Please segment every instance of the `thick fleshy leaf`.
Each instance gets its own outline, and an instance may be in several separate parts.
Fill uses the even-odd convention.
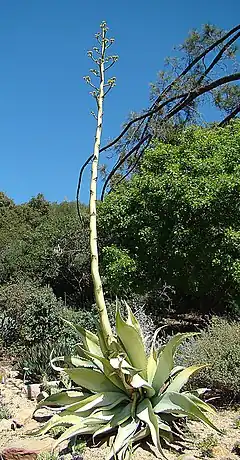
[[[153,349],[151,349],[148,359],[147,364],[147,379],[150,385],[151,384],[152,384],[154,376],[156,372],[157,366],[157,360],[156,351]]]
[[[114,425],[112,426],[120,425],[123,423],[130,417],[132,408],[132,402],[131,402],[126,405],[121,407],[119,407],[118,413],[116,412],[111,422]]]
[[[103,392],[102,394],[96,393],[98,394],[93,394],[89,396],[83,400],[77,402],[66,408],[62,413],[62,414],[67,413],[74,413],[77,415],[81,415],[81,412],[85,412],[86,411],[91,410],[101,404],[104,398]]]
[[[201,396],[207,392],[211,391],[211,389],[209,388],[199,388],[192,390],[192,392],[191,393],[198,397]]]
[[[89,358],[90,355],[89,354],[90,352],[80,344],[77,344],[76,346],[76,350],[81,360],[91,363],[91,365],[79,366],[80,367],[87,367],[99,370],[103,372],[103,366],[100,360],[100,356],[96,355],[93,356],[97,356],[97,359],[92,357],[91,356],[91,361]]]
[[[97,328],[99,343],[102,353],[103,356],[108,357],[108,351],[106,343],[104,339],[104,336],[99,326]]]
[[[129,419],[120,426],[119,426],[117,435],[116,436],[113,446],[109,454],[106,458],[106,460],[109,460],[115,458],[119,451],[124,448],[124,446],[128,445],[131,438],[137,430],[139,423],[134,420],[134,419],[130,418]]]
[[[142,333],[140,325],[137,319],[133,313],[129,305],[128,305],[126,301],[125,304],[127,311],[127,321],[126,319],[127,324],[135,328],[137,332],[141,335],[142,335]]]
[[[53,350],[50,355],[50,358],[49,358],[51,366],[55,371],[59,372],[63,372],[64,368],[64,356],[61,356],[52,358],[52,355],[54,350]],[[58,366],[54,363],[59,363],[61,362],[63,363],[63,367]]]
[[[103,356],[99,341],[99,339],[97,335],[77,325],[73,325],[70,321],[64,320],[64,322],[74,329],[79,335],[81,338],[83,342],[85,348],[92,353],[97,354],[95,355]]]
[[[150,430],[148,426],[146,427],[145,427],[141,429],[137,432],[135,434],[132,438],[132,442],[135,443],[140,441],[146,437],[149,436],[150,432]]]
[[[117,308],[116,317],[116,331],[119,338],[125,349],[127,355],[127,359],[129,359],[130,364],[137,369],[141,369],[140,374],[143,378],[147,379],[147,359],[145,349],[142,338],[138,331],[132,326],[126,323],[122,318],[120,313]]]
[[[156,346],[156,340],[159,333],[165,326],[162,326],[155,331],[152,341],[149,357],[148,356],[147,371],[148,381],[151,385],[153,380],[156,371],[157,365],[158,351],[157,353]]]
[[[172,370],[170,374],[170,378],[172,378],[178,374],[180,372],[186,368],[183,366],[175,366]]]
[[[131,415],[132,403],[130,403],[125,406],[122,406],[115,409],[113,418],[103,427],[98,430],[94,435],[94,438],[99,435],[110,431],[114,428],[118,426],[123,424],[125,421],[129,419]]]
[[[82,422],[77,423],[79,424],[74,425],[69,428],[59,437],[54,445],[54,449],[66,440],[68,440],[78,435],[87,434],[93,434],[96,430],[100,428],[101,424],[96,424],[87,426]]]
[[[75,345],[75,349],[77,356],[83,359],[86,359],[85,349],[84,347],[84,352],[79,348],[83,347],[83,344],[81,343],[76,343]]]
[[[116,396],[114,400],[115,401],[110,404],[106,404],[98,406],[101,407],[103,407],[104,411],[105,409],[109,410],[114,408],[119,405],[123,406],[122,405],[123,401],[125,404],[125,405],[129,403],[130,400],[126,394],[121,393],[121,397],[119,392],[119,396],[117,396],[117,393],[112,393]]]
[[[173,434],[171,429],[167,424],[163,423],[163,421],[158,418],[158,423],[160,439],[162,439],[161,438],[170,443],[172,443],[174,439]]]
[[[148,396],[150,397],[154,396],[155,392],[151,385],[138,374],[135,374],[130,382],[130,385],[134,388],[143,388],[147,389]]]
[[[184,369],[178,373],[168,387],[166,391],[175,392],[179,392],[182,388],[188,381],[192,374],[205,367],[207,367],[204,365],[195,365]]]
[[[193,401],[200,409],[204,411],[214,415],[216,412],[214,408],[210,405],[205,402],[193,394],[189,392],[185,392],[181,393],[183,394]]]
[[[160,418],[161,417],[157,417],[158,421],[158,426],[160,430],[165,431],[169,433],[171,433],[171,429],[170,426],[163,422]]]
[[[69,365],[76,367],[83,367],[92,368],[96,368],[96,366],[92,361],[82,358],[74,356],[64,356],[64,362]]]
[[[130,445],[125,445],[118,453],[118,460],[131,460],[131,454],[129,450]]]
[[[178,346],[186,339],[197,334],[195,333],[182,333],[184,334],[179,333],[172,337],[169,341],[164,347],[159,356],[158,359],[156,371],[153,379],[152,384],[156,392],[159,392],[166,381],[169,377],[174,365],[174,355]]]
[[[97,420],[102,422],[100,423],[106,423],[110,421],[114,416],[117,410],[118,409],[114,407],[113,409],[106,410],[106,408],[102,408],[100,407],[91,414],[91,417],[88,417],[88,419]]]
[[[137,417],[142,421],[149,427],[153,443],[163,457],[165,457],[161,447],[159,434],[158,419],[156,415],[154,413],[153,408],[149,399],[145,398],[140,404],[138,404],[136,412]]]
[[[51,395],[45,399],[40,402],[37,406],[37,409],[43,406],[54,407],[63,407],[68,406],[86,399],[91,394],[84,392],[72,390],[69,390],[65,391],[65,390]]]
[[[147,364],[147,378],[149,383],[152,384],[154,376],[156,372],[157,366],[157,354],[153,341],[151,348],[150,353],[148,357]]]
[[[94,369],[84,368],[67,368],[63,370],[67,373],[67,374],[75,383],[81,387],[85,388],[89,391],[98,392],[98,393],[107,392],[119,392],[119,388],[118,388],[100,371]]]
[[[66,426],[73,425],[77,424],[81,422],[82,424],[82,420],[79,416],[72,414],[63,416],[56,414],[50,419],[52,420],[49,421],[41,427],[31,433],[33,435],[42,435],[46,433],[52,428],[59,426]]]
[[[110,358],[109,361],[111,365],[114,369],[119,370],[124,374],[128,375],[132,375],[132,376],[138,373],[142,369],[137,369],[132,366],[120,355],[119,355],[116,357]]]
[[[99,363],[101,364],[102,370],[103,372],[110,381],[120,389],[125,392],[127,390],[126,389],[121,379],[118,375],[116,371],[107,358],[100,356],[94,355],[94,354],[87,351],[86,350],[86,355],[91,358],[96,360],[95,361],[100,368]]]
[[[203,411],[199,408],[197,404],[196,404],[185,395],[180,393],[167,392],[162,395],[154,398],[153,403],[155,413],[166,413],[185,414],[192,417],[196,418],[206,424],[220,432],[216,426],[207,418]]]
[[[105,434],[110,432],[115,428],[109,423],[106,424],[102,426],[94,433],[93,438],[93,443],[95,443],[95,439],[97,436]]]
[[[100,408],[104,408],[108,409],[116,406],[125,400],[127,400],[127,396],[122,393],[112,392],[107,392],[105,393],[99,393],[92,395],[84,400],[78,402],[70,406],[66,410],[68,413],[73,412],[78,415],[81,415],[81,412],[92,409],[97,410]]]

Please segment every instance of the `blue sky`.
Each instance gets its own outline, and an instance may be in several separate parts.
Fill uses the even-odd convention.
[[[240,2],[236,0],[205,0],[198,1],[182,0],[150,0],[92,1],[76,0],[0,0],[0,150],[1,154],[0,173],[0,189],[18,203],[27,201],[38,193],[43,193],[49,201],[74,200],[79,167],[92,152],[95,124],[90,112],[94,107],[94,102],[88,94],[89,90],[82,78],[92,66],[86,52],[94,43],[94,34],[98,31],[100,22],[106,20],[110,29],[110,36],[114,36],[116,41],[112,52],[119,55],[119,60],[114,69],[114,74],[117,78],[117,86],[106,100],[103,143],[118,134],[121,126],[130,111],[148,107],[149,98],[149,83],[155,79],[158,70],[162,69],[164,57],[173,54],[173,46],[182,42],[191,28],[200,27],[203,23],[210,22],[225,29],[233,27],[240,16]],[[81,199],[88,202],[88,174],[84,180]]]

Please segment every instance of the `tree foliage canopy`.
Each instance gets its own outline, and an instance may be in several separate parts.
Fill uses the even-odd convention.
[[[235,122],[225,128],[210,128],[190,127],[180,134],[176,146],[157,141],[146,152],[139,171],[128,181],[119,185],[116,191],[110,193],[100,207],[101,225],[104,229],[106,247],[104,251],[105,274],[111,291],[119,295],[127,291],[129,285],[137,290],[160,287],[166,283],[175,288],[179,296],[202,302],[208,299],[212,308],[216,303],[222,307],[227,296],[238,297],[240,293],[240,166],[239,158],[240,144],[240,122]]]

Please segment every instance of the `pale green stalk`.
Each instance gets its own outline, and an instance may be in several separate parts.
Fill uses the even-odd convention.
[[[97,238],[97,213],[96,209],[97,193],[97,182],[99,158],[99,154],[102,130],[104,93],[105,79],[105,70],[104,66],[105,62],[106,46],[106,26],[104,22],[101,26],[101,55],[99,61],[99,73],[100,83],[96,98],[97,102],[97,123],[95,139],[91,173],[90,196],[90,200],[89,204],[90,210],[90,242],[91,264],[91,271],[94,288],[94,291],[97,308],[99,313],[100,325],[105,341],[107,344],[112,342],[113,338],[113,332],[109,320],[106,307],[101,279],[99,271],[98,249]]]

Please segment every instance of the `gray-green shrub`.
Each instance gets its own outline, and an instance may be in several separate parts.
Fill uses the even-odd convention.
[[[216,391],[220,394],[222,402],[240,399],[240,323],[235,321],[229,321],[224,318],[214,317],[211,322],[207,330],[202,332],[200,336],[191,340],[187,343],[183,345],[177,360],[179,364],[189,365],[203,363],[207,363],[209,366],[202,370],[193,377],[192,381],[193,385],[200,387],[206,387]]]

